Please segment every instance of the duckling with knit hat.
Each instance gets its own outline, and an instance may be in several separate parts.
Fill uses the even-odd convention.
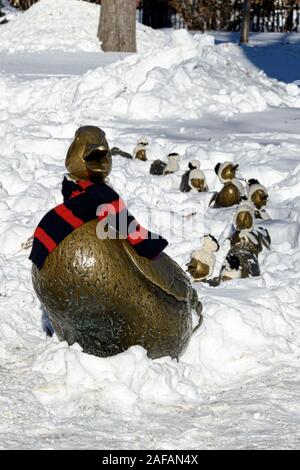
[[[134,149],[133,154],[133,158],[136,159],[143,161],[147,161],[147,147],[149,146],[149,142],[147,138],[145,137],[140,137],[138,140],[137,144]]]
[[[167,158],[168,158],[168,161],[166,166],[163,171],[164,176],[165,175],[169,175],[174,173],[180,170],[179,161],[180,163],[180,156],[179,154],[174,152],[175,153],[170,153]]]
[[[159,159],[153,161],[150,167],[150,174],[154,176],[170,175],[180,170],[179,162],[180,160],[180,156],[179,154],[174,152],[167,155],[168,162],[166,163]]]
[[[266,248],[270,249],[271,241],[268,231],[260,227],[254,229],[255,216],[255,212],[252,205],[247,202],[243,202],[239,207],[235,215],[234,225],[235,231],[229,238],[231,246],[226,258],[225,262],[222,267],[220,277],[222,281],[230,280],[239,278],[256,277],[260,276],[260,268],[258,260],[258,255]]]
[[[180,188],[181,192],[189,192],[193,190],[195,192],[207,192],[208,188],[205,175],[200,169],[200,162],[197,160],[192,160],[188,166],[188,170],[184,174],[181,181]]]
[[[247,186],[247,194],[249,202],[252,204],[255,210],[255,218],[258,219],[269,220],[270,218],[269,214],[264,208],[267,204],[269,195],[267,190],[264,186],[260,184],[258,180],[254,179],[249,179]]]
[[[155,159],[157,160],[153,161],[150,167],[150,174],[154,176],[162,176],[164,173],[164,169],[166,168],[167,164],[161,160],[159,159]]]
[[[240,181],[236,177],[236,173],[240,165],[230,162],[223,163],[218,163],[215,168],[215,171],[221,183],[224,185],[220,192],[215,194],[209,204],[216,208],[226,207],[230,207],[234,205],[239,204],[245,195],[245,191],[243,186]]]
[[[203,281],[212,275],[214,269],[215,263],[215,254],[219,249],[219,244],[217,240],[210,234],[204,236],[201,248],[192,252],[191,259],[187,266],[189,274],[193,277],[194,281]]]

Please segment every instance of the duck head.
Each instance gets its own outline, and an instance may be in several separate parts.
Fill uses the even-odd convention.
[[[97,127],[93,126],[83,126],[78,129],[75,134],[74,139],[68,150],[65,163],[66,168],[68,172],[73,178],[81,180],[90,180],[96,182],[103,182],[111,172],[112,166],[112,158],[110,150],[104,131]]]
[[[253,227],[255,218],[253,209],[252,208],[249,204],[245,203],[239,207],[239,208],[236,214],[235,219],[235,226],[238,231],[247,230],[251,230]]]
[[[167,157],[168,158],[168,162],[171,163],[178,163],[180,160],[180,155],[178,153],[172,152],[174,153],[169,153]]]
[[[193,178],[193,176],[190,180],[190,182],[193,188],[194,188],[199,192],[204,192],[206,187],[206,183],[205,179],[201,178],[196,178],[198,177]]]
[[[231,181],[236,177],[236,173],[239,168],[239,164],[234,164],[231,162],[224,162],[226,163],[216,165],[215,170],[215,171],[218,176],[221,183],[223,183]]]
[[[147,138],[145,137],[140,137],[138,140],[137,145],[145,146],[145,147],[149,145],[149,142]]]
[[[190,171],[197,169],[200,169],[200,161],[196,160],[191,160],[193,161],[189,162],[188,167]]]
[[[258,210],[267,205],[268,201],[268,197],[269,197],[267,189],[256,180],[254,179],[253,179],[248,181],[248,196],[251,201],[255,207]]]
[[[236,219],[236,227],[239,231],[247,229],[251,229],[253,225],[253,221],[252,216],[248,211],[242,211],[244,212],[239,212],[239,213]]]
[[[261,209],[263,207],[267,205],[268,201],[268,195],[264,190],[260,189],[259,189],[253,193],[251,197],[251,200],[257,209]]]

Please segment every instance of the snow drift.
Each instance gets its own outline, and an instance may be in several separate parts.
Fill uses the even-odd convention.
[[[0,30],[0,50],[4,50],[10,53],[21,52],[26,52],[56,51],[61,50],[71,52],[85,51],[86,52],[101,52],[101,47],[97,35],[100,12],[100,6],[93,4],[82,5],[82,0],[40,0],[26,11],[22,14],[18,14],[11,18],[8,24],[4,25]],[[153,41],[156,47],[164,47],[168,41],[167,35],[158,31],[153,34],[152,30],[138,23],[137,26],[137,40],[139,53],[150,47]]]

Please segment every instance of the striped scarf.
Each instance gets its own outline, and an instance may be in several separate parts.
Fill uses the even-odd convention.
[[[151,259],[156,258],[167,246],[168,242],[160,236],[152,233],[140,226],[134,217],[128,212],[125,204],[119,196],[111,187],[104,183],[93,183],[90,181],[70,181],[65,176],[62,186],[62,193],[64,198],[64,202],[48,212],[40,222],[34,233],[34,238],[31,252],[29,259],[40,269],[41,269],[47,256],[71,233],[85,223],[97,218],[101,221],[105,221],[118,233],[130,243],[139,255]]]

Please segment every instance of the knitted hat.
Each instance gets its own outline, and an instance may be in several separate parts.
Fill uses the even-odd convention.
[[[218,163],[215,168],[215,172],[219,178],[220,182],[223,183],[227,182],[229,180],[225,180],[222,176],[222,173],[225,168],[230,165],[234,167],[233,168],[237,169],[240,166],[238,165],[234,165],[233,162],[227,162],[229,161],[222,163]]]
[[[149,142],[147,138],[145,137],[140,137],[137,142],[138,145],[142,145],[144,146],[149,145]]]
[[[203,237],[203,244],[208,244],[213,250],[214,251],[219,251],[220,247],[219,243],[216,238],[213,235],[209,234],[208,234]]]
[[[188,165],[189,169],[192,170],[196,169],[200,169],[200,162],[197,160],[192,160]]]
[[[267,190],[264,186],[260,184],[258,180],[254,179],[250,179],[248,182],[247,187],[247,194],[249,199],[251,199],[252,196],[256,191],[261,190],[267,195],[268,195],[268,191]]]
[[[206,181],[206,179],[204,173],[199,169],[194,169],[190,171],[189,177],[189,181],[191,181],[193,179],[198,179]]]

